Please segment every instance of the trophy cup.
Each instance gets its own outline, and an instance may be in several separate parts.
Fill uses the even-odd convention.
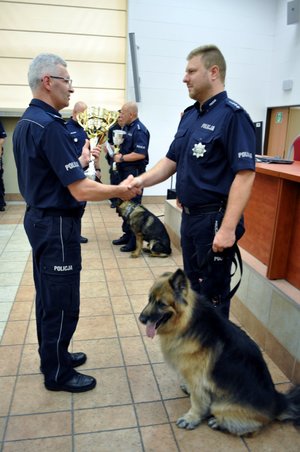
[[[90,141],[90,147],[91,151],[95,146],[102,143],[107,140],[107,136],[109,128],[118,120],[119,114],[117,111],[111,111],[103,108],[97,107],[88,107],[85,111],[77,115],[77,119],[78,123],[82,126],[86,133]],[[92,155],[89,164],[89,168],[85,172],[86,176],[90,179],[95,180],[96,171],[94,161],[95,160]]]
[[[126,133],[125,131],[121,130],[114,130],[113,133],[114,152],[114,154],[118,154],[120,151],[120,146],[123,142],[124,140],[124,136]],[[113,171],[117,171],[117,166],[116,162],[113,162],[112,169]]]

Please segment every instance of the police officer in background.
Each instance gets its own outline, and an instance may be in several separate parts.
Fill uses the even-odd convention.
[[[124,137],[124,140],[120,147],[120,153],[114,155],[114,160],[117,164],[118,172],[121,180],[125,179],[130,175],[137,176],[145,172],[145,168],[149,161],[148,150],[150,138],[150,133],[138,118],[138,108],[136,102],[127,102],[122,106],[120,114],[120,120],[123,125],[123,129],[126,133]],[[123,221],[122,229],[124,233],[120,238],[112,241],[113,245],[124,245],[119,249],[123,252],[129,252],[135,250],[136,246],[136,241],[135,236],[126,221]],[[140,204],[142,200],[142,193],[131,200],[137,204]]]
[[[69,105],[70,95],[74,92],[65,61],[57,55],[49,54],[39,54],[30,64],[28,75],[29,85],[33,94],[32,101],[16,126],[13,137],[13,147],[17,170],[20,191],[27,205],[24,221],[24,226],[32,248],[34,281],[36,290],[36,319],[41,369],[44,375],[44,382],[47,389],[55,391],[81,392],[93,389],[97,383],[94,377],[78,373],[74,368],[83,364],[87,358],[83,352],[69,353],[68,348],[79,319],[81,254],[80,241],[80,229],[81,219],[86,201],[100,201],[113,196],[128,200],[136,195],[138,190],[128,188],[129,180],[118,186],[100,184],[85,177],[83,167],[88,165],[90,154],[88,140],[78,160],[73,140],[59,111]]]
[[[104,146],[104,150],[106,154],[105,157],[107,161],[109,166],[110,182],[112,185],[116,185],[120,183],[120,178],[119,173],[116,169],[115,170],[113,165],[114,161],[113,155],[110,155],[106,146]],[[117,122],[110,127],[108,131],[107,141],[113,151],[114,146],[113,137],[115,129],[116,130],[122,130],[123,128],[123,124],[119,115]],[[117,206],[117,201],[119,201],[115,198],[111,198],[113,199],[110,199],[112,208],[116,208]],[[121,110],[118,110],[119,114],[120,114]]]
[[[0,211],[5,211],[5,207],[6,205],[4,197],[5,195],[5,190],[3,178],[4,171],[3,164],[3,154],[4,150],[3,146],[7,135],[1,121],[0,122]]]
[[[87,105],[84,102],[80,101],[75,103],[73,109],[71,118],[67,121],[66,125],[73,139],[77,151],[78,159],[82,153],[82,149],[88,137],[83,127],[79,123],[77,119],[77,115],[83,112],[87,109]],[[87,243],[88,241],[87,237],[80,236],[80,243]]]
[[[235,243],[244,233],[242,215],[250,195],[255,175],[255,130],[250,117],[240,105],[228,98],[225,89],[226,62],[220,50],[214,44],[193,49],[188,56],[186,71],[183,81],[187,86],[190,97],[196,101],[193,106],[186,109],[181,118],[177,132],[166,156],[155,165],[151,170],[136,178],[131,185],[140,188],[151,186],[167,179],[177,171],[176,184],[176,193],[182,208],[181,241],[184,269],[191,282],[193,289],[208,296],[224,316],[229,317],[231,268]],[[210,265],[202,265],[212,250],[213,259]]]

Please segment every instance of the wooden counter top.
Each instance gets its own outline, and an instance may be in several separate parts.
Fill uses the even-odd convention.
[[[276,177],[283,179],[291,180],[300,183],[300,162],[297,161],[291,164],[278,164],[256,163],[256,172]]]

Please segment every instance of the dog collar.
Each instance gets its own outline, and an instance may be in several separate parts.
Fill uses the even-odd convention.
[[[124,213],[124,215],[126,218],[134,211],[137,206],[138,205],[133,203],[129,205],[128,205]]]

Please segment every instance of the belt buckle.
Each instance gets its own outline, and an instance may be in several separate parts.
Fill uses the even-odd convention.
[[[188,207],[184,206],[184,210],[186,214],[190,215],[190,209]]]

